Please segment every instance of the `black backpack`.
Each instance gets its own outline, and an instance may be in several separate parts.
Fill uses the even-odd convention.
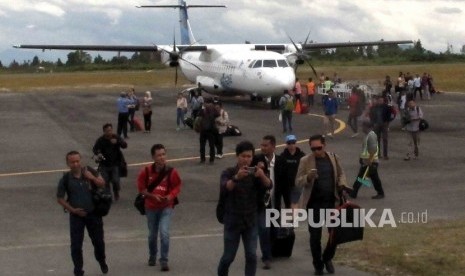
[[[111,207],[112,201],[112,195],[105,189],[99,189],[92,183],[91,182],[92,188],[92,198],[94,205],[94,209],[93,213],[98,216],[105,216],[108,214]],[[68,192],[68,188],[69,182],[70,172],[67,172],[63,174],[63,182],[66,192],[67,194]],[[96,171],[90,167],[86,167],[86,169],[91,171],[92,172]]]

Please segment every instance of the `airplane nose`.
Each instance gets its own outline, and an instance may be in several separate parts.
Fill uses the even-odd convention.
[[[285,90],[291,90],[293,87],[295,83],[295,75],[293,71],[294,70],[287,70],[289,71],[279,73],[275,75],[274,80],[276,87],[279,88],[280,92],[284,91]]]

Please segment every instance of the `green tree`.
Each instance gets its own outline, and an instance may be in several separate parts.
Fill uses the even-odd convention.
[[[378,49],[377,50],[379,57],[385,57],[392,58],[397,57],[401,55],[402,51],[398,45],[378,45]],[[381,41],[384,41],[382,38]]]
[[[64,65],[60,58],[59,57],[56,63],[56,64],[58,67],[62,67]]]
[[[19,63],[15,60],[14,60],[10,63],[9,68],[11,69],[15,69],[19,68]]]
[[[94,59],[94,64],[105,64],[106,62],[100,54],[98,54]]]
[[[67,66],[75,66],[79,65],[90,64],[92,60],[92,57],[87,53],[81,50],[78,50],[74,52],[70,52],[67,56],[68,59],[66,63]]]
[[[370,46],[367,46],[366,51],[366,55],[368,59],[373,59],[375,54],[375,51],[373,46],[372,45],[368,45]]]
[[[39,56],[34,56],[32,61],[31,66],[36,67],[40,65],[40,61],[38,57]]]

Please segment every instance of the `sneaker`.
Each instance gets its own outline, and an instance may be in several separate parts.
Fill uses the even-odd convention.
[[[271,262],[267,260],[267,261],[262,262],[264,263],[263,268],[264,270],[268,270],[271,269]]]
[[[155,256],[150,256],[148,261],[148,265],[151,266],[155,266],[156,264],[156,260]]]
[[[166,272],[170,270],[168,265],[166,264],[168,263],[162,263],[161,266],[161,271]]]
[[[106,262],[102,261],[104,262],[100,262],[100,264],[99,262],[101,270],[103,274],[107,274],[109,270],[108,268],[108,264],[107,266]]]
[[[372,196],[372,199],[383,199],[384,197],[384,195],[382,194],[377,194],[376,196]]]
[[[353,138],[354,138],[358,136],[359,135],[358,131],[357,133],[355,133],[350,137]]]
[[[216,158],[221,159],[223,158],[223,154],[218,154],[217,153]]]
[[[177,126],[176,131],[180,131],[180,128],[178,127]]]
[[[326,269],[329,274],[334,274],[335,272],[334,265],[333,267],[332,261],[328,261],[324,263],[324,265]]]
[[[410,156],[408,153],[404,159],[404,161],[409,161],[410,160]]]

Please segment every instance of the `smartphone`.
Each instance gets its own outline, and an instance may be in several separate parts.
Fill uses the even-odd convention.
[[[249,174],[250,175],[256,174],[254,173],[258,170],[257,169],[256,167],[247,167],[247,170]]]

